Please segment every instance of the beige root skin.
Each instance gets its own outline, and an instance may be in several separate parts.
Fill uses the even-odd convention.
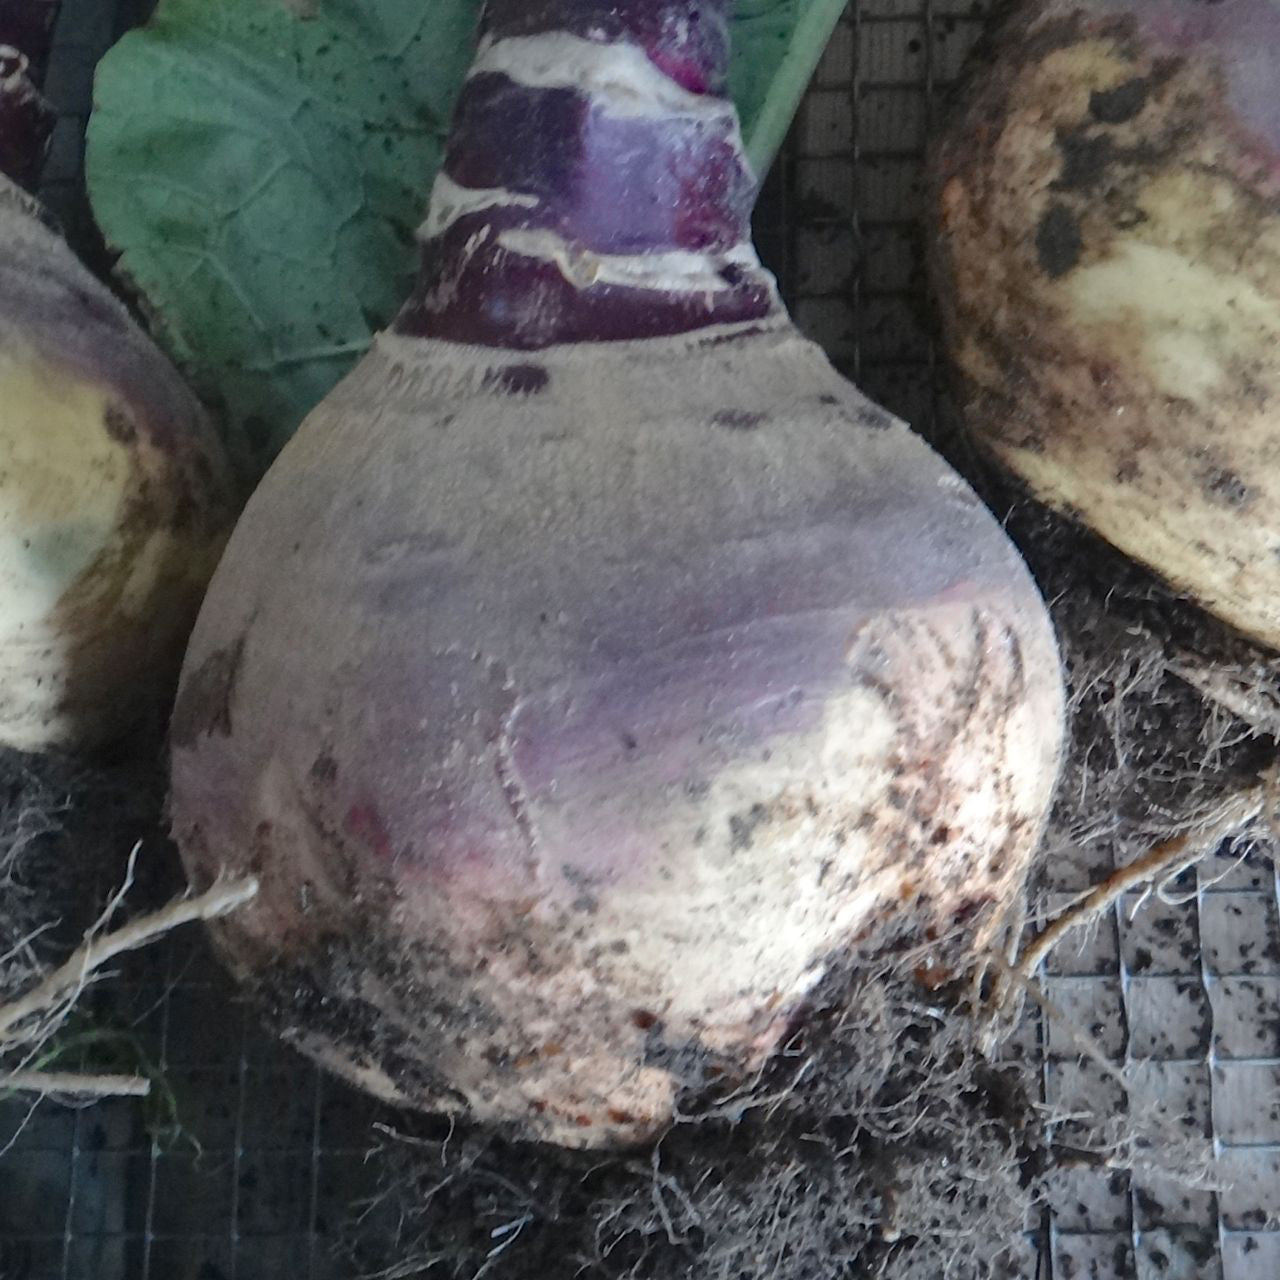
[[[42,223],[32,202],[4,189],[0,183],[0,743],[23,751],[90,747],[121,730],[176,677],[180,648],[230,525],[234,505],[228,465],[204,413],[167,362],[134,325],[121,305],[81,266],[61,239]]]
[[[579,1147],[648,1141],[671,1122],[676,1098],[713,1067],[721,1083],[758,1069],[829,968],[887,917],[972,952],[1020,888],[1052,793],[1062,736],[1062,689],[1052,632],[1031,578],[990,513],[916,435],[869,404],[787,323],[639,342],[556,346],[531,357],[487,348],[386,337],[301,427],[249,505],[217,573],[193,640],[173,725],[174,830],[194,883],[224,872],[262,875],[259,900],[213,932],[298,1046],[377,1095],[431,1110],[456,1109],[531,1137]],[[294,549],[282,564],[261,556],[264,544]]]
[[[1083,39],[1067,24],[1048,34],[1047,25],[1031,34],[1017,27],[996,64],[986,67],[938,153],[935,197],[940,239],[934,262],[951,354],[963,377],[967,418],[971,431],[1046,502],[1077,517],[1236,628],[1271,647],[1280,646],[1280,247],[1276,195],[1212,103],[1222,97],[1213,66],[1196,54],[1163,66],[1118,35]],[[1099,120],[1093,103],[1134,82],[1146,83],[1145,98],[1131,119]]]

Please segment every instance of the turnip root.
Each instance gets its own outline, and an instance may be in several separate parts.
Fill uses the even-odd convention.
[[[1061,676],[1046,613],[1021,559],[973,492],[906,427],[869,403],[793,328],[748,241],[754,187],[723,86],[726,0],[493,0],[423,231],[423,278],[394,326],[285,447],[234,531],[192,637],[173,723],[174,831],[197,887],[221,874],[254,875],[262,886],[255,902],[213,930],[222,952],[290,1039],[331,1069],[390,1101],[462,1114],[570,1147],[646,1141],[671,1123],[680,1092],[752,1072],[787,1033],[825,973],[887,918],[961,963],[989,939],[1020,884],[1052,793],[1062,732]]]
[[[1049,504],[1076,514],[1104,537],[1250,637],[1280,648],[1280,69],[1280,8],[1270,0],[1039,0],[1016,11],[993,36],[989,59],[977,68],[936,156],[936,280],[951,354],[962,376],[964,402],[972,433]]]
[[[202,410],[166,360],[44,220],[39,205],[0,169],[0,743],[27,751],[92,746],[125,727],[176,674],[183,644],[234,513],[227,460]],[[13,177],[34,175],[48,135],[48,112],[33,85],[26,56],[7,46],[0,48],[0,162]],[[53,7],[41,1],[21,12],[34,39],[48,28],[33,19]],[[0,8],[0,40],[13,25],[17,9]]]

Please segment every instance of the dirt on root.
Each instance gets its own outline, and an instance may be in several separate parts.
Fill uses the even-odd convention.
[[[60,755],[30,755],[0,748],[0,1004],[28,986],[33,978],[74,949],[110,894],[123,879],[131,850],[139,840],[158,843],[164,790],[158,753],[133,742],[119,754],[91,762]]]
[[[583,1153],[509,1142],[468,1125],[388,1113],[372,1165],[381,1188],[371,1201],[354,1206],[343,1240],[343,1275],[496,1280],[838,1280],[1011,1280],[1036,1275],[1035,1230],[1050,1176],[1064,1164],[1154,1165],[1194,1178],[1203,1153],[1187,1136],[1153,1116],[1107,1114],[1060,1123],[1040,1105],[1037,1043],[1023,1021],[1011,1042],[993,1054],[988,1023],[974,1018],[968,984],[929,990],[883,936],[828,982],[816,1013],[759,1080],[729,1098],[688,1098],[685,1118],[654,1148],[615,1154]],[[1233,790],[1253,785],[1273,757],[1280,716],[1280,663],[1205,616],[1102,543],[1014,490],[953,436],[940,441],[1006,520],[1043,587],[1058,627],[1070,690],[1073,729],[1058,801],[1032,882],[1030,922],[1053,872],[1088,848],[1088,863],[1126,864],[1156,842],[1194,827]],[[0,999],[26,987],[36,971],[67,954],[120,880],[129,851],[139,837],[162,844],[163,772],[158,749],[148,746],[93,765],[0,753]],[[164,885],[137,890],[137,902],[173,889],[177,864],[167,847],[149,872]]]
[[[347,1234],[351,1268],[359,1275],[506,1280],[855,1280],[1028,1280],[1037,1274],[1037,1227],[1049,1179],[1064,1166],[1156,1168],[1192,1183],[1207,1172],[1207,1143],[1173,1118],[1133,1112],[1061,1120],[1039,1104],[1039,1054],[1026,1019],[1000,1029],[1011,1038],[993,1051],[991,1024],[973,1016],[972,991],[964,984],[929,992],[884,937],[826,989],[826,1008],[749,1091],[687,1116],[654,1148],[624,1154],[574,1153],[504,1142],[464,1125],[397,1116],[377,1150],[382,1187]],[[1229,631],[1077,525],[1023,495],[952,432],[937,442],[978,486],[1022,549],[1051,607],[1063,650],[1073,727],[1056,806],[1029,888],[1028,931],[1043,921],[1047,885],[1060,882],[1063,862],[1122,866],[1163,840],[1193,830],[1229,796],[1254,785],[1273,759],[1280,722],[1280,661]],[[1236,841],[1264,845],[1270,835],[1261,821]]]
[[[816,1013],[759,1080],[729,1098],[688,1098],[684,1119],[655,1147],[618,1154],[583,1153],[510,1142],[464,1124],[388,1113],[372,1164],[380,1190],[355,1207],[343,1236],[341,1274],[443,1280],[855,1280],[1028,1280],[1036,1274],[1036,1233],[1049,1179],[1064,1165],[1156,1166],[1193,1180],[1202,1170],[1203,1146],[1157,1116],[1112,1113],[1063,1121],[1039,1105],[1039,1053],[1025,1021],[996,1053],[967,983],[930,991],[884,936],[828,981]],[[1210,619],[1101,542],[1022,495],[951,434],[938,441],[1006,519],[1051,604],[1064,656],[1072,708],[1072,739],[1056,807],[1032,882],[1030,919],[1064,862],[1125,864],[1160,840],[1192,829],[1232,791],[1253,785],[1273,758],[1280,717],[1280,663]],[[149,747],[94,765],[0,754],[0,999],[28,985],[33,974],[67,953],[121,876],[129,850],[140,836],[161,841],[163,776],[158,750]],[[175,864],[167,849],[154,871],[172,889]],[[1267,840],[1261,823],[1243,842]]]

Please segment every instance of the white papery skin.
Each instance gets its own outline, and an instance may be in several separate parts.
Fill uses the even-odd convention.
[[[0,744],[26,751],[91,748],[121,731],[173,686],[183,643],[234,515],[229,466],[207,419],[172,367],[132,323],[125,310],[76,260],[61,238],[41,223],[33,203],[0,177]]]
[[[990,63],[979,69],[937,153],[935,274],[951,353],[962,375],[972,432],[1049,504],[1070,512],[1234,627],[1268,646],[1280,648],[1280,92],[1280,7],[1268,0],[1229,0],[1212,6],[1181,0],[1063,2],[1027,5],[1000,35]]]

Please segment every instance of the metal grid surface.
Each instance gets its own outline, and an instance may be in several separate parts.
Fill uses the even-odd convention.
[[[0,1158],[0,1280],[340,1280],[327,1246],[339,1217],[368,1187],[364,1151],[374,1108],[260,1032],[194,934],[138,957],[96,1001],[94,1017],[125,1030],[165,1080],[177,1118],[122,1101],[76,1111],[0,1101],[0,1148],[20,1129]],[[1229,850],[1191,873],[1179,904],[1131,898],[1079,945],[1054,957],[1048,995],[1134,1073],[1133,1105],[1159,1105],[1191,1132],[1210,1137],[1228,1191],[1188,1193],[1153,1176],[1079,1170],[1061,1174],[1048,1222],[1029,1225],[1026,1280],[1277,1280],[1280,1270],[1280,886],[1272,861],[1255,851],[1238,864]],[[914,424],[932,420],[939,391],[925,310],[918,221],[922,154],[940,99],[981,30],[984,6],[971,0],[859,0],[836,32],[763,203],[759,238],[798,320],[873,397]],[[92,63],[146,0],[66,0],[48,88],[63,112],[44,194],[77,233],[87,228],[80,189],[81,143]],[[1030,1018],[1021,1041],[1040,1064],[1045,1099],[1059,1111],[1083,1103],[1120,1113],[1126,1098],[1057,1028]],[[1051,889],[1065,898],[1110,871],[1110,851],[1101,846],[1055,864]]]

